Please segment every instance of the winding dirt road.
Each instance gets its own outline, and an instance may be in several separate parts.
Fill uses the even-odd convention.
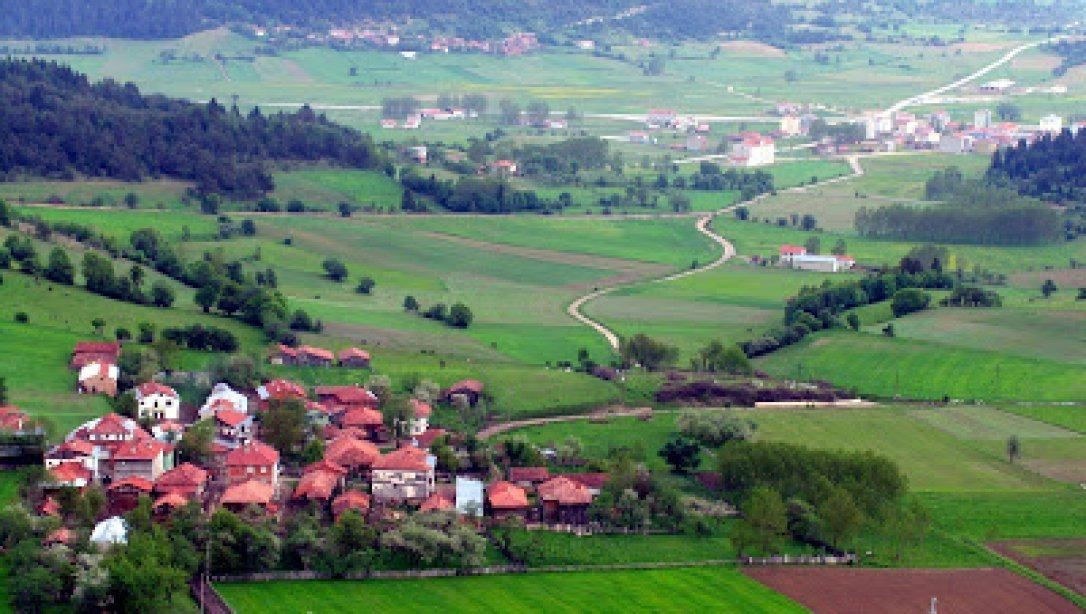
[[[698,215],[695,222],[696,230],[718,244],[722,250],[720,256],[708,264],[654,279],[644,279],[632,282],[597,288],[591,292],[576,299],[567,306],[567,313],[574,319],[591,328],[601,335],[612,348],[617,351],[620,343],[618,335],[610,328],[585,314],[582,308],[589,302],[622,288],[641,283],[657,283],[673,281],[714,269],[736,256],[736,251],[732,243],[712,229],[711,222],[716,216],[733,212],[738,206],[748,206],[762,200],[771,194],[766,193],[744,202],[735,204],[710,213]],[[813,184],[785,189],[776,193],[803,192],[811,188],[853,179],[864,174],[858,155],[847,157],[852,173],[823,180]]]

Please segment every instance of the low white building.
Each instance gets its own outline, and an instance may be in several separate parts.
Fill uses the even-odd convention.
[[[786,115],[780,119],[780,132],[788,136],[797,136],[803,134],[803,123],[800,117],[795,115]]]
[[[125,520],[118,516],[113,516],[98,523],[94,528],[89,538],[91,543],[97,544],[103,546],[108,546],[116,544],[125,544],[127,540],[127,532],[128,528]]]
[[[834,273],[851,269],[855,266],[855,260],[851,256],[843,255],[821,255],[807,254],[806,249],[800,246],[785,244],[778,249],[779,261],[782,266],[794,269]]]
[[[1060,115],[1050,114],[1041,118],[1039,124],[1039,130],[1043,132],[1057,133],[1061,131],[1063,127],[1063,119]]]
[[[179,420],[180,400],[178,393],[171,387],[155,382],[146,382],[136,387],[134,394],[138,404],[138,417],[155,420]]]
[[[775,160],[775,144],[772,138],[756,133],[743,133],[740,139],[732,144],[730,155],[732,163],[738,166],[754,167],[772,164]]]
[[[992,111],[989,109],[980,109],[974,112],[974,127],[978,129],[984,129],[992,126]]]

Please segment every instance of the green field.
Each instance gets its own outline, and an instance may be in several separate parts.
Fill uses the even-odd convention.
[[[855,388],[863,395],[925,399],[940,399],[946,396],[955,399],[1074,401],[1086,398],[1086,367],[1045,359],[1021,357],[1005,353],[987,352],[931,342],[899,338],[890,339],[877,334],[830,331],[812,336],[797,344],[773,353],[756,361],[757,366],[776,376],[824,379],[842,386]]]
[[[485,576],[418,580],[386,580],[347,582],[270,582],[239,584],[221,583],[216,588],[237,612],[335,612],[349,610],[362,603],[380,612],[428,612],[437,609],[450,612],[476,612],[482,610],[509,612],[618,612],[629,611],[684,612],[697,609],[719,612],[774,612],[805,611],[798,605],[730,568],[700,567],[677,569]]]
[[[1034,406],[1024,405],[1009,405],[1004,410],[1039,421],[1048,423],[1081,433],[1086,434],[1086,406],[1080,405],[1069,405],[1065,406],[1055,405],[1038,405]]]
[[[599,565],[658,562],[732,561],[737,554],[729,538],[724,535],[703,536],[685,535],[605,535],[579,536],[570,534],[545,531],[527,531],[516,534],[514,541],[532,540],[535,556],[524,562],[531,566],[554,565]]]

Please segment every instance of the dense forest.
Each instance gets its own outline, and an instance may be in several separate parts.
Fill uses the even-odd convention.
[[[434,31],[452,33],[471,38],[491,38],[511,29],[544,30],[596,16],[610,16],[637,4],[634,0],[560,0],[548,2],[515,2],[511,0],[441,0],[372,0],[365,2],[353,0],[163,0],[21,0],[6,3],[0,15],[0,35],[46,38],[85,35],[98,35],[147,39],[174,38],[207,28],[236,23],[251,23],[269,26],[287,24],[300,28],[320,28],[357,21],[412,18],[423,19]]]
[[[1070,69],[1079,65],[1086,64],[1086,41],[1079,40],[1075,41],[1062,40],[1050,46],[1050,50],[1062,58],[1061,64],[1052,70],[1054,76],[1063,76]]]
[[[1081,130],[1074,134],[1065,129],[1061,134],[1054,136],[1045,136],[1031,144],[1023,142],[994,154],[987,175],[990,181],[1009,185],[1022,194],[1049,201],[1061,203],[1071,202],[1086,203],[1086,130]]]
[[[201,193],[225,193],[243,197],[257,196],[275,187],[265,163],[278,160],[321,160],[356,168],[375,167],[383,162],[368,136],[332,123],[305,107],[297,112],[265,116],[256,109],[244,116],[213,101],[203,105],[159,96],[145,96],[132,84],[121,84],[108,80],[93,84],[85,76],[58,64],[44,61],[0,60],[0,179],[12,180],[28,175],[70,180],[78,175],[135,181],[149,177],[167,176],[193,181]]]

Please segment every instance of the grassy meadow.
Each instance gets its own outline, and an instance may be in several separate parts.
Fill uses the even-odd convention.
[[[383,612],[425,612],[437,609],[452,612],[465,612],[492,609],[508,612],[534,612],[542,609],[558,612],[620,612],[632,609],[671,612],[702,608],[716,612],[800,612],[804,609],[730,567],[698,567],[677,569],[485,576],[415,580],[377,580],[353,582],[303,582],[221,583],[216,588],[237,612],[334,612],[352,608],[362,601]]]

